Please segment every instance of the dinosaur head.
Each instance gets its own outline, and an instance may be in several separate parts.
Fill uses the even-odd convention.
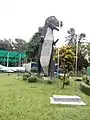
[[[55,30],[59,31],[59,26],[62,27],[63,24],[61,20],[60,23],[56,18],[55,16],[51,16],[47,18],[45,22],[45,25],[49,27],[53,30],[55,29]],[[59,24],[60,24],[61,25],[59,25]]]

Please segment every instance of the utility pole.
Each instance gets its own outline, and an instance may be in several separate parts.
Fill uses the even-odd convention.
[[[9,64],[9,51],[7,54],[7,68]]]

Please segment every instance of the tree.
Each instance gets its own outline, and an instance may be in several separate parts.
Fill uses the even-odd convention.
[[[67,32],[69,34],[67,38],[66,36],[66,41],[69,46],[71,46],[72,49],[75,54],[76,54],[76,50],[77,36],[78,38],[78,61],[77,59],[78,63],[77,61],[78,70],[80,70],[84,67],[86,67],[88,64],[86,64],[86,66],[85,66],[84,62],[86,61],[86,63],[87,63],[87,60],[85,58],[86,54],[86,50],[85,45],[81,45],[84,43],[85,43],[86,39],[86,34],[84,33],[80,33],[78,36],[75,32],[75,29],[74,28],[70,28]],[[80,63],[81,61],[82,65]]]
[[[73,68],[73,67],[75,60],[75,55],[70,46],[64,46],[60,48],[59,49],[59,57],[61,65],[61,69],[63,70],[64,74],[63,87],[64,88],[65,79],[66,73],[72,70]],[[58,54],[56,51],[56,55],[58,58]]]
[[[78,45],[80,45],[84,42],[86,35],[85,33],[80,33],[79,36],[75,33],[75,29],[74,28],[70,28],[67,32],[69,34],[66,38],[65,36],[66,40],[64,41],[66,41],[68,45],[73,46],[75,46],[77,41],[77,36],[78,38]]]
[[[8,39],[0,40],[0,50],[5,50],[12,51],[25,52],[27,51],[28,45],[26,41],[22,39],[17,38],[16,37],[15,42],[10,39],[6,40]]]
[[[88,62],[84,57],[84,55],[80,52],[79,51],[78,56],[79,56],[77,62],[77,68],[79,72],[80,70],[81,72],[82,68],[87,68],[88,66]]]
[[[20,52],[24,52],[25,53],[26,52],[28,47],[28,44],[25,40],[17,38],[16,37],[15,42],[12,41],[13,50],[16,51]]]
[[[11,39],[8,40],[4,39],[5,40],[0,40],[0,50],[7,50],[12,51],[13,50],[13,46],[11,44]]]
[[[30,40],[30,42],[28,44],[28,48],[27,52],[26,52],[28,57],[28,61],[36,61],[37,59],[39,47],[41,36],[40,32],[36,32],[32,37]]]
[[[66,40],[64,41],[68,43],[67,44],[71,46],[75,46],[76,42],[77,36],[75,32],[75,29],[74,28],[70,28],[67,32],[69,34],[66,38],[65,36]]]

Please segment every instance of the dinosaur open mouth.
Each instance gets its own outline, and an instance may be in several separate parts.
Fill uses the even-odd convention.
[[[54,25],[55,28],[58,32],[59,30],[59,26]]]
[[[60,28],[61,27],[63,26],[63,22],[61,20],[59,23]]]

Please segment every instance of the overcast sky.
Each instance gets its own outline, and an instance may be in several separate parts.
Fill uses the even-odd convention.
[[[58,33],[56,30],[54,33],[55,37],[55,39],[59,38],[60,40],[57,45],[63,45],[64,43],[67,30],[72,27],[76,29],[76,31],[78,34],[82,32],[86,33],[88,41],[89,40],[90,40],[90,17],[89,11],[90,13],[90,7],[89,0],[0,0],[0,39],[5,39],[3,38],[9,39],[10,37],[13,41],[16,38],[21,38],[27,41],[31,38],[34,33],[38,31],[38,27],[43,26],[46,18],[53,15],[54,16],[56,16],[59,20],[63,21],[63,26]]]

